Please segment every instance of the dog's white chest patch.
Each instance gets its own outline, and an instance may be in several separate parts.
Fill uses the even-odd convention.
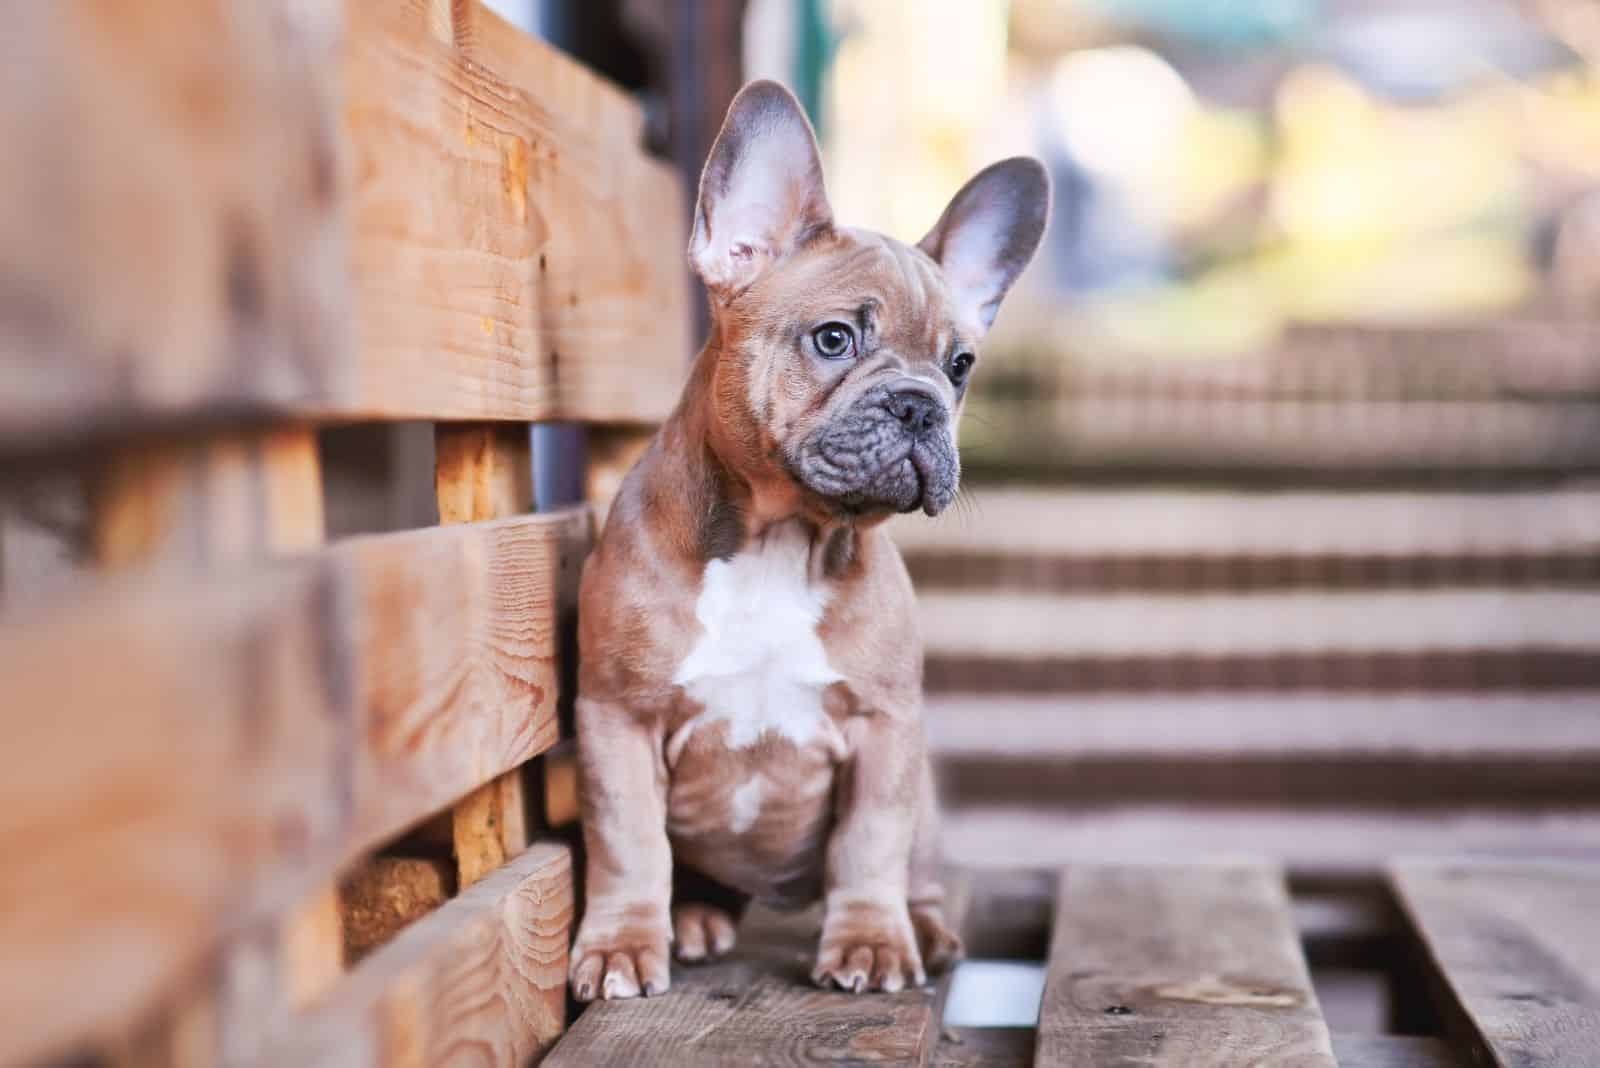
[[[676,731],[667,743],[667,763],[673,764],[694,729],[718,722],[727,723],[726,744],[733,748],[749,747],[770,731],[803,747],[820,738],[838,752],[843,740],[822,706],[823,689],[842,678],[829,664],[817,628],[830,594],[825,584],[810,577],[810,543],[802,529],[785,527],[768,533],[764,540],[727,560],[712,560],[706,565],[695,613],[702,631],[672,680],[703,706],[701,711]]]

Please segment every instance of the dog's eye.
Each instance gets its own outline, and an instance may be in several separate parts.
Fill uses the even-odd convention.
[[[854,332],[848,324],[837,322],[829,322],[813,331],[812,340],[818,354],[828,359],[847,359],[854,354],[856,345]]]
[[[969,352],[960,352],[952,358],[948,374],[950,379],[955,386],[960,387],[966,380],[975,362],[975,356]]]

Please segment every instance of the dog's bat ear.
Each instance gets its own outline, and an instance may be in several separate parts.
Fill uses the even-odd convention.
[[[691,262],[715,298],[725,301],[748,286],[761,272],[832,227],[832,216],[825,192],[822,169],[813,131],[798,102],[787,89],[771,81],[755,81],[745,87],[734,99],[702,173],[689,250]]]
[[[930,232],[917,245],[941,266],[963,315],[986,332],[992,324],[1002,299],[1035,254],[1047,225],[1051,196],[1049,176],[1040,161],[1029,157],[1013,157],[987,167],[960,189]]]

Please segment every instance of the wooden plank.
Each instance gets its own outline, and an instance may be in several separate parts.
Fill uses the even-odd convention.
[[[634,101],[553,48],[517,31],[474,0],[347,0],[346,134],[352,146],[352,233],[359,362],[349,413],[390,418],[651,421],[664,417],[676,399],[687,367],[689,308],[682,264],[687,241],[682,186],[671,170],[642,153],[642,114]]]
[[[441,524],[449,524],[507,517],[532,510],[533,499],[530,442],[526,424],[439,426],[435,429],[435,488]],[[452,840],[459,886],[466,888],[528,846],[522,769],[513,769],[476,788],[452,810]]]
[[[8,146],[0,165],[0,448],[26,450],[188,413],[267,412],[323,400],[345,389],[346,251],[342,234],[334,73],[338,23],[336,10],[284,0],[152,0],[110,5],[71,0],[9,11],[0,60],[15,86],[0,104],[0,141]]]
[[[1596,732],[1595,697],[1584,695],[1263,695],[1239,693],[1067,698],[936,696],[927,703],[928,742],[941,772],[942,795],[952,803],[1129,801],[1140,800],[1330,803],[1359,799],[1362,804],[1387,803],[1529,805],[1600,801],[1600,732]]]
[[[748,1066],[756,1055],[775,1065],[823,1062],[922,1064],[928,1060],[939,1034],[940,1000],[933,988],[866,996],[818,989],[808,980],[821,923],[817,909],[784,916],[756,906],[745,916],[736,950],[719,962],[686,967],[674,963],[671,990],[659,998],[591,1003],[544,1064],[556,1068],[659,1063],[687,1068]],[[948,915],[959,926],[965,913],[969,884],[964,878],[950,888]]]
[[[526,848],[529,840],[522,772],[519,767],[500,775],[474,790],[452,808],[452,836],[460,886],[469,886]]]
[[[1387,1035],[1354,1035],[1335,1032],[1332,1037],[1333,1048],[1340,1068],[1456,1068],[1467,1063],[1466,1059],[1458,1058],[1441,1039],[1430,1037]]]
[[[396,933],[440,906],[456,892],[454,867],[446,861],[429,857],[379,856],[367,860],[342,881],[340,891],[346,952],[352,962],[358,961],[389,941]]]
[[[348,1068],[405,1065],[423,1068],[464,1063],[519,1068],[546,1049],[560,1031],[564,1017],[568,941],[573,914],[571,855],[565,847],[541,842],[405,930],[355,968],[330,1000],[298,1022],[294,1035],[249,1063]]]
[[[391,835],[426,814],[448,805],[489,778],[511,770],[555,742],[561,653],[558,620],[575,600],[578,575],[588,543],[589,516],[581,510],[352,540],[334,551],[355,573],[361,598],[357,607],[363,754],[370,779],[358,778],[357,792],[369,804],[356,806],[358,837],[370,844]]]
[[[321,475],[314,432],[301,427],[259,432],[236,432],[199,440],[148,444],[119,453],[97,474],[93,494],[92,543],[96,561],[102,568],[125,569],[157,565],[206,571],[317,546],[324,538]],[[329,990],[343,972],[343,939],[337,889],[331,884],[311,893],[282,916],[267,916],[256,929],[244,932],[218,953],[210,978],[170,992],[173,1000],[142,1026],[136,1052],[120,1054],[121,1063],[138,1062],[151,1050],[164,1051],[175,1066],[210,1063],[216,1052],[285,1022],[293,1011]]]
[[[1295,933],[1282,874],[1265,865],[1168,867],[1069,867],[1061,876],[1046,986],[1040,1014],[1036,1060],[1039,1065],[1169,1065],[1195,1068],[1255,1063],[1335,1067],[1331,1044]]]
[[[556,739],[557,615],[572,596],[588,529],[588,515],[576,511],[365,539],[230,581],[109,590],[58,609],[53,617],[0,629],[0,677],[7,680],[0,725],[14,742],[0,755],[0,847],[31,862],[0,867],[0,945],[0,1061],[41,1056],[85,1035],[106,1035],[151,1006],[150,997],[196,969],[219,936],[275,914],[333,876],[342,864],[491,777],[520,764]],[[112,889],[97,873],[117,871]]]
[[[440,425],[435,428],[435,489],[441,525],[507,517],[532,511],[533,500],[529,429],[524,423]]]
[[[1446,1021],[1460,1038],[1473,1042],[1481,1062],[1505,1066],[1586,1065],[1600,1063],[1600,928],[1594,921],[1600,909],[1600,863],[1414,862],[1398,862],[1389,875],[1406,917],[1424,944],[1430,965],[1443,990]]]
[[[577,822],[579,815],[577,746],[575,740],[568,739],[558,743],[544,754],[538,764],[538,775],[541,782],[542,825],[546,828],[557,828]]]
[[[345,4],[155,0],[113,7],[76,0],[17,14],[0,46],[0,63],[27,89],[0,103],[0,250],[0,451],[34,451],[127,430],[296,413],[313,418],[660,420],[676,400],[690,352],[684,188],[670,168],[644,154],[640,106],[571,59],[517,31],[473,0],[345,0]]]

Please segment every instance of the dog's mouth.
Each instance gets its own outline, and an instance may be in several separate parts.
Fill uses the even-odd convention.
[[[860,427],[846,424],[806,442],[790,469],[799,484],[837,505],[844,512],[855,515],[880,512],[909,513],[920,509],[930,516],[938,516],[953,500],[959,479],[959,461],[952,441],[947,433],[912,440],[899,433],[885,435],[881,426]]]

